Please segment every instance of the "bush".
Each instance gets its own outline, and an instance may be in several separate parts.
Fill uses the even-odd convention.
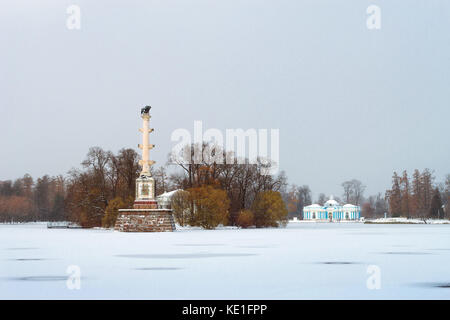
[[[252,205],[252,211],[254,214],[254,220],[256,227],[273,227],[286,226],[287,220],[288,211],[280,193],[275,191],[265,191],[257,194],[256,198]]]
[[[217,189],[209,185],[200,187],[188,189],[193,205],[193,212],[190,224],[200,226],[206,229],[214,229],[220,224],[226,224],[228,219],[229,212],[228,212],[230,201],[225,190]]]
[[[184,226],[189,222],[191,209],[191,201],[189,192],[183,190],[179,190],[172,196],[171,201],[171,209],[173,210],[173,214],[176,220],[180,226]]]
[[[254,215],[252,211],[248,210],[241,210],[238,216],[237,221],[237,225],[243,228],[247,228],[253,225],[254,225]]]
[[[105,213],[102,219],[102,226],[106,228],[109,228],[114,227],[115,223],[117,219],[119,209],[124,209],[128,207],[129,207],[129,201],[124,201],[121,197],[117,197],[108,202],[108,206],[106,208]]]

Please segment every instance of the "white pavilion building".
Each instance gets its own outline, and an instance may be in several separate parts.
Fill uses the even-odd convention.
[[[157,202],[158,204],[158,208],[161,209],[170,209],[171,207],[171,200],[173,196],[174,195],[179,191],[183,189],[178,189],[169,192],[165,192],[162,194],[156,197]]]
[[[350,204],[346,204],[342,206],[336,201],[331,196],[329,200],[322,206],[315,204],[310,205],[303,208],[303,220],[320,221],[324,222],[327,221],[331,222],[334,221],[353,221],[360,220],[361,216],[361,207]]]

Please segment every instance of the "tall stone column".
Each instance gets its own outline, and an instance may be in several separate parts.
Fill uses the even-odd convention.
[[[139,163],[142,167],[141,176],[150,176],[150,166],[156,162],[151,160],[150,161],[149,150],[154,148],[154,144],[149,144],[149,135],[154,129],[149,129],[149,122],[151,117],[149,113],[142,113],[141,118],[142,116],[143,122],[143,128],[138,130],[143,134],[142,140],[142,144],[139,144],[138,147],[143,150],[142,153],[142,159]]]
[[[155,181],[151,175],[151,167],[155,162],[150,159],[150,150],[154,148],[154,145],[149,143],[149,134],[154,130],[149,128],[150,114],[149,114],[151,107],[148,106],[141,109],[141,115],[143,122],[143,127],[139,129],[142,134],[142,144],[137,145],[142,151],[142,159],[138,162],[142,166],[142,170],[138,179],[136,179],[136,198],[132,209],[120,209],[118,217],[115,226],[115,230],[125,232],[163,232],[175,230],[175,225],[171,209],[158,209],[158,205],[155,196]]]
[[[142,151],[142,159],[138,162],[142,166],[142,170],[140,176],[136,181],[136,197],[134,205],[135,209],[157,208],[157,203],[155,199],[155,183],[154,179],[151,175],[150,167],[156,162],[150,159],[150,150],[154,148],[154,144],[149,144],[149,134],[155,129],[150,129],[149,124],[151,116],[150,115],[151,106],[147,106],[141,110],[141,117],[143,121],[143,127],[138,130],[142,133],[142,144],[137,145]]]

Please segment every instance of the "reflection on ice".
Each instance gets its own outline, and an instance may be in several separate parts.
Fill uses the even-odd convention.
[[[47,259],[37,258],[19,258],[17,259],[12,259],[10,260],[17,261],[42,261]]]
[[[175,246],[198,246],[202,247],[207,246],[224,246],[224,244],[220,244],[208,243],[203,243],[205,244],[199,243],[201,244],[175,244]]]
[[[410,252],[407,251],[403,252],[382,252],[382,254],[399,255],[429,255],[432,253],[422,252]]]
[[[326,262],[319,262],[319,264],[334,265],[344,265],[357,264],[361,264],[357,262],[341,261],[328,261]]]
[[[28,276],[24,277],[13,277],[9,278],[9,280],[24,281],[65,281],[69,278],[66,276]]]
[[[254,256],[257,254],[241,253],[193,253],[191,254],[130,254],[116,255],[117,257],[130,258],[136,258],[159,259],[182,259],[203,258],[226,257],[239,257],[250,256]]]
[[[250,245],[246,246],[239,246],[237,247],[244,248],[264,248],[262,249],[267,248],[271,248],[270,246],[260,245]]]
[[[435,288],[450,289],[450,282],[439,283],[433,282],[429,282],[431,283],[422,283],[416,284],[416,286],[423,287]]]
[[[184,268],[170,267],[149,267],[145,268],[145,267],[143,268],[135,268],[134,270],[151,271],[160,271],[169,270],[180,270]]]

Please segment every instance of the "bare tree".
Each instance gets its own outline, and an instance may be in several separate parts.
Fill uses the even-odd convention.
[[[318,198],[317,203],[318,204],[322,206],[323,206],[326,201],[326,195],[324,193],[320,193]]]
[[[342,182],[342,186],[344,190],[343,196],[344,198],[347,203],[351,203],[355,205],[359,205],[361,204],[363,200],[363,196],[366,186],[362,184],[362,182],[358,180],[354,179],[351,179],[353,180]]]
[[[342,183],[342,186],[344,190],[343,196],[345,200],[346,203],[350,203],[352,198],[352,188],[353,186],[351,181],[347,181]]]
[[[155,180],[155,185],[156,183],[155,189],[156,195],[159,195],[167,191],[169,186],[168,183],[168,178],[167,171],[165,166],[162,166],[155,170],[154,174]]]

